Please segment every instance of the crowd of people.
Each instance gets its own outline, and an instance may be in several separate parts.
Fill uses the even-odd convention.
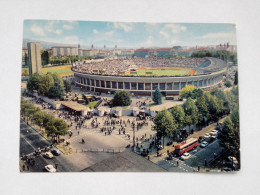
[[[74,71],[90,73],[91,74],[117,75],[123,74],[126,72],[132,70],[130,69],[135,69],[149,67],[169,67],[190,68],[196,68],[206,60],[205,58],[158,58],[152,57],[154,58],[132,58],[124,59],[112,60],[108,60],[97,62],[94,61],[89,63],[85,63],[78,65],[72,66]]]

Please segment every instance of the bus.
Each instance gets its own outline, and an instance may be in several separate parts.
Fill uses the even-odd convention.
[[[178,156],[182,155],[182,154],[191,150],[197,147],[199,143],[198,141],[199,140],[195,138],[191,138],[187,140],[182,142],[179,144],[175,146],[175,154]]]

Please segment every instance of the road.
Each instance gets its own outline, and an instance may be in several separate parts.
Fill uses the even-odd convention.
[[[44,167],[48,164],[52,164],[53,166],[58,165],[57,170],[57,172],[64,172],[77,171],[81,171],[77,169],[72,165],[72,164],[68,162],[63,154],[59,156],[54,156],[54,158],[52,159],[45,159],[42,155],[38,156],[34,156],[32,153],[38,148],[43,148],[50,145],[50,143],[34,130],[23,121],[21,119],[20,124],[20,157],[23,153],[24,154],[28,155],[35,160],[35,164],[36,165],[27,167],[28,164],[25,162],[26,167],[26,171],[29,167],[29,172],[42,172],[44,171]]]

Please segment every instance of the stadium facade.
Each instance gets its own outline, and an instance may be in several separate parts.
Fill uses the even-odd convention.
[[[74,80],[76,84],[84,89],[95,92],[106,93],[113,93],[119,90],[126,90],[135,95],[140,95],[151,96],[155,89],[159,88],[162,94],[168,96],[176,96],[180,94],[181,89],[188,85],[193,85],[204,90],[209,90],[218,86],[221,84],[223,77],[226,71],[226,64],[221,60],[213,58],[207,60],[207,63],[204,63],[196,68],[197,74],[193,75],[179,76],[138,76],[128,75],[130,76],[122,75],[112,75],[92,74],[81,71],[76,70],[72,68],[72,70],[74,73]]]

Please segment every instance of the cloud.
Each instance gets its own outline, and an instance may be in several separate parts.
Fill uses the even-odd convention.
[[[68,36],[64,37],[65,38],[61,41],[64,43],[74,44],[78,44],[80,41],[78,37],[76,36]]]
[[[161,36],[162,35],[165,39],[167,39],[169,38],[169,34],[165,31],[162,30],[159,32]]]
[[[212,44],[216,45],[221,43],[228,42],[231,44],[236,44],[236,37],[235,33],[225,32],[222,32],[218,33],[209,33],[205,35],[197,37],[195,39],[198,43],[203,44]]]
[[[42,28],[38,26],[34,25],[32,25],[30,29],[33,34],[40,36],[45,36],[45,34]]]
[[[129,32],[133,30],[133,24],[132,23],[128,23],[114,22],[113,24],[114,28],[121,29],[125,31],[125,32]]]
[[[60,29],[56,29],[56,27],[59,23],[59,21],[50,21],[48,22],[47,22],[45,26],[45,30],[49,32],[49,33],[53,33],[58,35],[62,34],[62,30]]]
[[[69,30],[73,29],[73,26],[65,24],[63,26],[64,29]]]
[[[163,29],[168,30],[169,29],[172,33],[176,34],[181,32],[185,32],[187,30],[186,26],[181,25],[177,24],[166,24]]]
[[[104,35],[108,37],[112,37],[113,36],[115,32],[113,31],[108,31],[110,32],[105,32]]]
[[[93,32],[94,34],[98,34],[99,33],[98,30],[94,29]]]

